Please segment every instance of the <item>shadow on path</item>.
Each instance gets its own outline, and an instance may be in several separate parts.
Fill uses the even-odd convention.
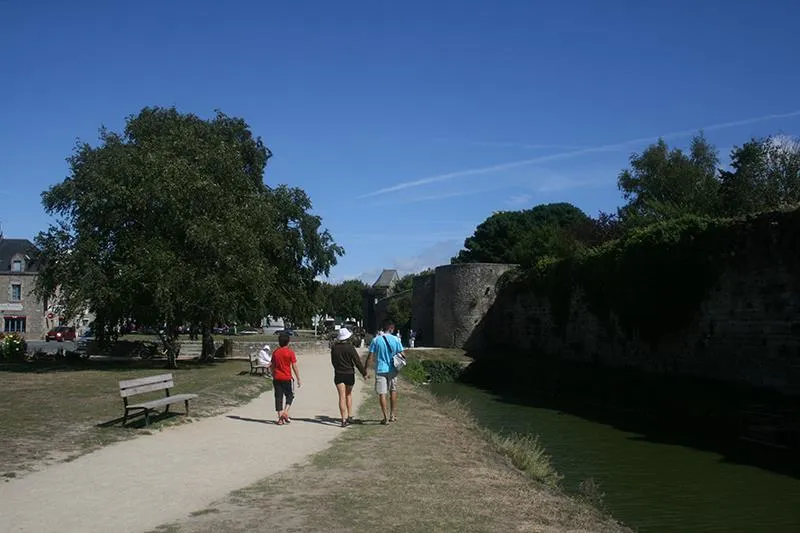
[[[266,424],[270,424],[277,425],[277,422],[272,420],[257,419],[232,415],[227,415],[227,418],[236,420]]]

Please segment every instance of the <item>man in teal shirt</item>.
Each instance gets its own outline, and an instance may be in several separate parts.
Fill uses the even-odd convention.
[[[374,356],[376,361],[375,368],[375,388],[383,414],[383,419],[380,423],[385,425],[389,421],[397,421],[397,380],[398,372],[394,365],[393,358],[395,354],[403,353],[403,347],[399,339],[394,334],[395,326],[392,320],[386,320],[383,324],[383,332],[375,337],[370,344],[369,351],[365,364],[366,368]],[[387,402],[386,398],[387,392],[390,396],[390,408],[389,415],[387,418]]]

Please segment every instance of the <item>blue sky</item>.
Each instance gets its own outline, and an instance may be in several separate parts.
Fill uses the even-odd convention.
[[[32,237],[50,222],[40,206],[40,192],[67,176],[66,161],[77,138],[93,142],[101,124],[119,131],[125,117],[148,105],[174,106],[207,117],[216,109],[244,118],[274,153],[264,177],[268,184],[286,183],[306,189],[327,226],[347,252],[332,273],[334,279],[363,276],[371,281],[382,267],[412,271],[447,262],[481,221],[493,212],[557,201],[570,201],[590,214],[613,210],[621,202],[615,179],[630,155],[662,135],[681,147],[701,127],[725,158],[731,147],[753,136],[800,133],[800,71],[798,67],[800,3],[794,1],[688,2],[570,1],[286,2],[148,1],[124,2],[0,0],[0,197],[0,222],[7,237]]]

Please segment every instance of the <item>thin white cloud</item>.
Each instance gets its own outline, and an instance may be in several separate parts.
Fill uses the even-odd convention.
[[[426,269],[442,265],[449,264],[452,257],[458,253],[462,246],[464,241],[464,237],[457,239],[450,239],[438,242],[423,250],[417,254],[409,257],[396,258],[393,263],[393,267],[397,269],[401,275],[420,272]]]
[[[432,233],[428,232],[417,233],[413,232],[402,232],[395,235],[388,235],[385,233],[345,233],[337,234],[339,241],[351,241],[355,240],[370,241],[383,241],[390,240],[394,243],[421,243],[443,241],[461,237],[464,232],[458,231],[450,231],[448,232],[436,232]]]
[[[485,141],[462,139],[438,138],[433,141],[446,143],[472,145],[473,146],[518,148],[535,150],[548,149],[553,149],[572,150],[586,148],[586,146],[582,146],[559,144],[547,144],[527,143],[508,141]]]
[[[762,122],[800,116],[800,110],[789,112],[715,124],[701,127],[667,133],[656,136],[642,137],[617,143],[575,150],[489,166],[452,172],[401,183],[359,196],[359,199],[449,180],[456,178],[492,173],[535,164],[572,158],[588,154],[615,151],[628,146],[655,141],[659,138],[665,139],[689,136],[700,130],[705,131],[713,131]]]
[[[533,199],[533,195],[529,194],[516,194],[518,195],[513,195],[505,202],[509,205],[516,207],[529,204],[532,199]]]
[[[495,191],[506,186],[501,187],[497,187],[483,188],[474,190],[450,192],[432,195],[411,198],[403,199],[394,199],[371,204],[372,206],[395,205],[402,205],[428,201],[432,201],[478,194],[488,192]]]
[[[321,281],[337,284],[350,279],[358,279],[370,285],[376,281],[383,269],[396,269],[401,276],[406,274],[417,273],[429,268],[449,264],[452,257],[456,255],[463,245],[464,237],[460,237],[438,241],[413,255],[393,258],[380,268],[371,269],[357,274],[351,274],[333,275],[327,278],[317,278]]]

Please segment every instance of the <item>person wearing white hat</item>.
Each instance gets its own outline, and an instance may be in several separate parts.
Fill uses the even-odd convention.
[[[263,366],[270,370],[271,364],[271,350],[268,344],[265,344],[258,353],[258,362],[259,366]],[[265,377],[269,377],[265,373]]]
[[[351,341],[352,333],[345,327],[339,329],[336,341],[331,348],[331,360],[334,371],[334,381],[339,397],[339,407],[341,418],[341,426],[345,427],[353,422],[352,415],[352,392],[355,381],[355,369],[356,367],[365,379],[367,375],[366,369],[359,356],[355,347]]]

